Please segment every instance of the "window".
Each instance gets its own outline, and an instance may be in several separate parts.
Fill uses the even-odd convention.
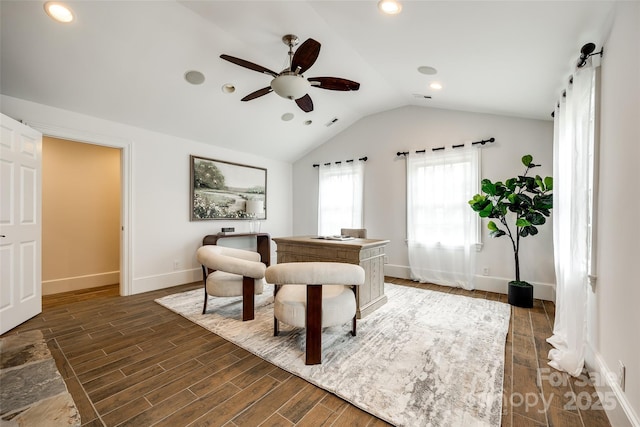
[[[363,220],[363,196],[364,162],[344,162],[328,165],[321,165],[319,171],[318,231],[318,235],[339,235],[341,228],[362,228]]]
[[[467,203],[478,191],[479,153],[476,148],[407,156],[407,228],[409,261],[412,279],[444,285],[473,289],[473,279],[475,271],[475,249],[479,239],[479,218]]]
[[[452,247],[461,246],[471,239],[477,241],[477,228],[478,218],[470,208],[468,202],[478,191],[478,149],[461,150],[422,156],[409,156],[407,160],[408,183],[408,239],[417,243],[435,244]]]

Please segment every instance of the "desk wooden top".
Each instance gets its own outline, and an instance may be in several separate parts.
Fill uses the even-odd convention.
[[[318,238],[317,236],[293,236],[289,237],[277,237],[271,239],[276,243],[304,245],[321,246],[337,246],[357,248],[369,248],[379,246],[383,246],[390,242],[389,240],[377,239],[371,239],[355,238],[347,240],[334,240]]]

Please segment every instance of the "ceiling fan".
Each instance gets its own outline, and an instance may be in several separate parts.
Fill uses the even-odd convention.
[[[304,78],[303,74],[315,63],[319,55],[321,44],[315,40],[310,38],[303,43],[293,53],[293,47],[299,43],[299,38],[291,33],[282,37],[283,43],[289,47],[289,66],[279,73],[245,60],[224,54],[220,55],[220,58],[249,69],[270,75],[274,77],[269,86],[255,91],[242,98],[241,101],[249,101],[273,92],[284,98],[295,100],[296,104],[305,112],[313,111],[313,101],[307,92],[310,87],[316,87],[327,90],[346,91],[355,91],[359,89],[360,84],[351,80],[335,77],[316,77]]]

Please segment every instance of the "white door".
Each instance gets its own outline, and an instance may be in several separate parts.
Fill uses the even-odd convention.
[[[0,279],[0,335],[38,314],[42,311],[41,268],[41,209],[42,176],[41,171],[42,135],[33,129],[2,114],[0,118]]]

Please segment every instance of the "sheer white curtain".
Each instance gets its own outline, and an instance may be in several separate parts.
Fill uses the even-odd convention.
[[[590,222],[593,161],[595,106],[595,70],[589,63],[574,74],[573,83],[566,91],[566,96],[555,110],[554,137],[554,249],[556,280],[556,312],[553,336],[547,340],[554,348],[549,352],[550,366],[576,376],[580,374],[584,365],[586,328],[586,311],[590,254]]]
[[[360,161],[335,163],[328,165],[321,165],[319,169],[318,235],[339,235],[341,228],[362,228],[363,220],[363,197],[364,175],[364,162]]]
[[[478,191],[479,159],[479,150],[473,149],[456,149],[449,151],[407,156],[407,219],[408,251],[411,275],[412,279],[427,282],[470,289],[474,289],[475,257],[477,238],[478,215],[470,208],[468,202]]]

